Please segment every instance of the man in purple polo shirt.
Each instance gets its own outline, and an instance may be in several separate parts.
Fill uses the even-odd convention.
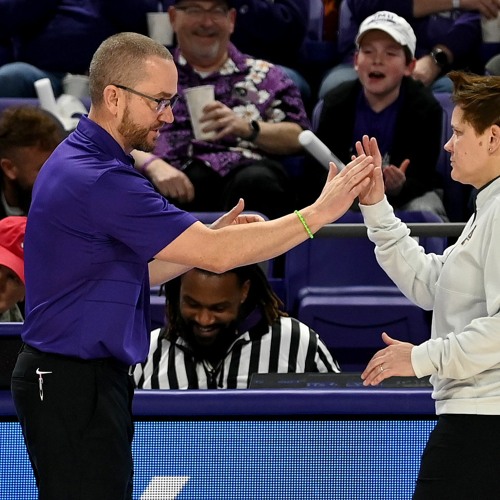
[[[182,98],[177,106],[175,122],[162,128],[154,153],[158,157],[164,159],[164,182],[156,178],[152,168],[162,169],[162,165],[148,164],[149,174],[159,188],[180,207],[192,211],[215,211],[226,210],[235,204],[240,197],[244,198],[248,209],[259,211],[272,219],[284,215],[295,207],[290,181],[282,163],[283,159],[302,150],[297,137],[302,130],[310,127],[299,90],[282,69],[268,62],[243,54],[229,41],[236,22],[236,12],[230,0],[178,0],[169,8],[170,18],[179,44],[173,55],[179,74],[179,94]],[[184,93],[186,89],[203,85],[214,85],[216,101],[206,106],[202,124],[206,131],[213,131],[216,135],[209,140],[196,140],[194,136]],[[149,160],[145,157],[138,156],[139,165]]]
[[[246,264],[263,261],[287,251],[345,212],[362,189],[366,187],[373,172],[373,157],[365,156],[355,159],[338,174],[335,165],[320,197],[313,204],[277,220],[254,222],[238,215],[243,209],[243,200],[218,223],[219,229],[210,228],[168,202],[135,168],[130,153],[133,149],[152,151],[162,125],[173,121],[172,106],[177,96],[177,69],[167,48],[138,33],[122,33],[105,40],[94,54],[90,67],[91,108],[88,117],[83,117],[76,130],[65,139],[43,166],[35,183],[25,240],[26,316],[22,337],[25,342],[12,375],[12,394],[37,482],[40,500],[123,500],[132,498],[132,413],[133,382],[128,367],[146,359],[149,345],[149,285],[163,283],[194,266],[218,273]]]

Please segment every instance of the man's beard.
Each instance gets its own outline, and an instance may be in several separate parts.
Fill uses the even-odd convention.
[[[198,60],[207,61],[213,61],[217,59],[221,46],[222,42],[220,39],[214,38],[213,43],[209,44],[204,44],[200,45],[199,42],[191,43],[191,50],[195,56]],[[217,34],[212,28],[204,29],[206,28],[199,28],[194,34],[201,37],[206,37]]]
[[[126,140],[131,148],[146,152],[152,152],[154,148],[154,143],[148,141],[148,135],[151,131],[150,128],[141,128],[132,121],[128,108],[127,106],[122,121],[118,127],[118,131]]]
[[[217,324],[219,332],[212,343],[208,345],[199,343],[193,332],[193,327],[196,323],[190,321],[186,321],[181,317],[179,327],[179,336],[186,340],[191,348],[196,359],[202,360],[204,359],[212,362],[222,360],[230,346],[236,338],[237,326],[237,320],[226,324]]]
[[[24,214],[28,214],[32,199],[32,188],[26,188],[21,185],[16,179],[13,183],[14,193],[15,191],[15,197],[17,201],[17,206]]]

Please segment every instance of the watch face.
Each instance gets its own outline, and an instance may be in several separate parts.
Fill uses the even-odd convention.
[[[260,133],[260,127],[259,123],[255,120],[252,120],[251,122],[251,126],[254,131],[258,133],[259,131]]]
[[[439,49],[431,51],[431,55],[437,64],[441,67],[446,67],[448,64],[448,60],[445,52]]]

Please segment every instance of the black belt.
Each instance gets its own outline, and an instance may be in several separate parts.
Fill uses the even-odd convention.
[[[50,352],[42,351],[24,343],[20,351],[22,351],[41,356],[51,357],[57,359],[66,360],[84,364],[102,365],[108,366],[127,373],[131,375],[134,367],[126,364],[112,357],[85,359],[73,356],[59,354]]]

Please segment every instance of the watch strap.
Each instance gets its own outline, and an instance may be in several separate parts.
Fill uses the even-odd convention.
[[[247,137],[244,138],[246,141],[253,142],[258,136],[260,132],[260,126],[258,122],[259,121],[253,120],[249,123],[251,130],[251,134]]]

